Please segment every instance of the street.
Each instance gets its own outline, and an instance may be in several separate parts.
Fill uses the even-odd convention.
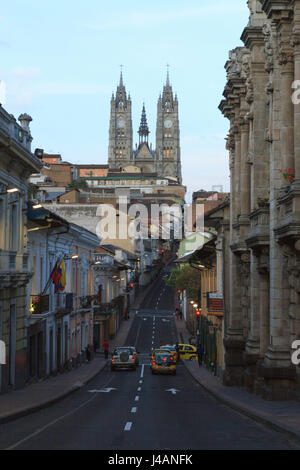
[[[0,427],[0,449],[15,449],[44,450],[63,449],[133,450],[184,450],[209,449],[297,449],[297,445],[289,436],[279,433],[240,414],[221,404],[207,393],[191,376],[183,363],[178,364],[177,376],[151,375],[149,367],[149,354],[152,347],[176,342],[177,334],[173,314],[173,292],[160,279],[153,284],[153,288],[135,317],[127,341],[127,345],[135,345],[140,353],[140,365],[136,371],[121,371],[111,372],[109,365],[89,384],[62,401],[50,407]]]

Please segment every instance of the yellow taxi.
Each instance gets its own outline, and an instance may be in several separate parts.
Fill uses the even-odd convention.
[[[180,359],[185,360],[193,360],[198,361],[197,350],[197,349],[195,346],[187,344],[179,344],[179,351]]]
[[[176,349],[176,345],[163,345],[162,347],[161,345],[159,349],[166,350],[164,351],[169,351],[174,357],[176,362],[178,362],[179,359],[178,354]]]
[[[176,362],[174,357],[169,351],[161,349],[157,349],[152,352],[150,363],[150,367],[152,374],[169,374],[176,375]]]

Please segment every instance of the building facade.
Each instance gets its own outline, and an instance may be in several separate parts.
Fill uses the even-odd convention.
[[[300,254],[300,105],[295,93],[300,75],[300,1],[249,0],[250,17],[249,23],[241,35],[245,46],[231,50],[226,66],[227,82],[220,108],[230,123],[227,145],[230,155],[231,186],[230,227],[230,300],[228,325],[225,338],[226,358],[225,383],[229,385],[245,384],[249,391],[262,395],[265,399],[287,399],[299,397],[300,383],[300,370],[291,361],[293,341],[300,338]]]
[[[93,310],[92,299],[96,293],[93,274],[94,258],[94,253],[99,245],[99,240],[96,235],[74,224],[70,224],[64,219],[42,207],[37,209],[31,209],[28,213],[28,236],[30,252],[29,264],[34,275],[28,285],[26,308],[27,361],[26,376],[27,383],[38,380],[78,366],[87,359],[87,347],[92,353],[93,345]],[[56,291],[51,277],[55,264],[64,262],[66,283],[63,290]]]
[[[28,197],[28,187],[27,180],[30,174],[39,172],[42,163],[31,153],[31,143],[32,139],[29,127],[31,119],[27,114],[19,116],[21,126],[17,124],[16,120],[0,106],[0,242],[0,338],[6,345],[6,365],[0,365],[0,393],[24,386],[26,374],[26,352],[27,344],[25,318],[26,287],[32,275],[28,262],[28,257],[26,215],[26,208]]]
[[[149,136],[150,132],[147,122],[145,105],[143,105],[140,128],[138,132],[139,136],[139,142],[133,149],[132,102],[129,94],[128,96],[123,81],[123,77],[121,72],[120,82],[115,95],[113,94],[111,101],[109,136],[108,163],[110,171],[117,170],[122,172],[133,173],[139,172],[148,173],[155,173],[160,177],[173,177],[180,185],[182,181],[181,170],[180,137],[179,116],[177,95],[174,96],[168,73],[166,84],[158,100],[157,113],[156,140],[156,149],[152,149],[152,144],[149,144]]]

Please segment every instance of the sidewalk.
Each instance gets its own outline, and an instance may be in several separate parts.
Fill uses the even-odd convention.
[[[93,361],[82,364],[80,367],[72,371],[57,375],[56,377],[51,377],[43,381],[26,386],[25,388],[0,395],[0,424],[10,421],[47,407],[61,400],[90,382],[94,378],[104,369],[108,361],[104,357],[100,357],[99,351]],[[111,352],[115,346],[124,345],[129,331],[135,316],[131,310],[130,320],[122,322],[119,330],[115,338],[109,342]]]
[[[198,362],[190,361],[183,361],[186,367],[196,381],[221,402],[232,408],[257,421],[270,425],[276,430],[286,432],[299,439],[300,439],[300,403],[295,401],[291,402],[265,401],[260,397],[249,393],[241,387],[229,387],[225,386],[221,383],[220,379],[207,370],[205,366],[199,367]],[[179,339],[187,343],[190,335],[186,327],[185,321],[175,320]]]

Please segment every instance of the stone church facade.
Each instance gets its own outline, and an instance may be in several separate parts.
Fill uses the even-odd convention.
[[[139,136],[139,142],[134,150],[133,141],[132,110],[131,96],[127,94],[123,81],[123,77],[121,72],[120,82],[117,88],[116,94],[112,96],[111,103],[109,134],[108,162],[110,171],[116,171],[130,173],[155,173],[160,177],[169,177],[180,184],[182,183],[181,168],[180,141],[180,133],[177,95],[174,96],[168,75],[162,94],[159,98],[157,108],[156,149],[152,149],[152,144],[149,144],[149,136],[150,132],[148,127],[146,114],[145,105],[143,107],[140,127],[138,132]]]
[[[300,367],[292,364],[292,343],[300,338],[300,101],[295,89],[300,87],[300,52],[300,0],[249,0],[250,20],[242,35],[244,46],[231,51],[226,65],[227,81],[220,110],[230,123],[227,145],[230,157],[231,188],[230,241],[230,275],[229,314],[224,342],[226,367],[223,381],[228,385],[245,385],[249,391],[260,395],[267,399],[291,399],[300,396]]]

